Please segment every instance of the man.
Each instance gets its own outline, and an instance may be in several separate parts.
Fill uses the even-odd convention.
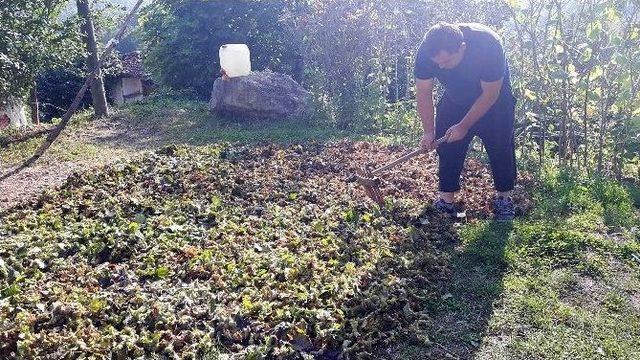
[[[488,154],[497,195],[494,200],[494,212],[496,220],[507,221],[514,219],[515,211],[511,195],[516,179],[516,165],[513,128],[515,101],[511,88],[509,71],[503,47],[499,36],[489,28],[480,24],[452,24],[441,22],[429,29],[418,50],[415,67],[418,111],[425,131],[419,145],[426,149],[435,148],[435,140],[447,135],[447,141],[438,147],[439,165],[439,199],[434,203],[438,211],[454,216],[457,212],[453,204],[455,193],[460,190],[460,177],[469,144],[476,135],[481,138]],[[444,86],[444,92],[435,109],[435,127],[433,98],[434,78]]]

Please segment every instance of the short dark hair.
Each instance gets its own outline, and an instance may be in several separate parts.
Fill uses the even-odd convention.
[[[445,22],[440,22],[428,29],[423,42],[427,55],[431,58],[436,56],[443,50],[452,53],[457,52],[464,40],[464,36],[459,26]]]

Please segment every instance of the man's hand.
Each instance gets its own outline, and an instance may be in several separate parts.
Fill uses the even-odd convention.
[[[432,132],[425,132],[419,144],[422,149],[426,151],[429,151],[435,148],[435,141],[434,143],[435,138],[435,134]]]
[[[453,126],[448,129],[445,135],[447,138],[447,142],[450,142],[449,143],[461,140],[466,136],[468,132],[468,128],[467,128],[461,123],[457,123],[457,124]]]

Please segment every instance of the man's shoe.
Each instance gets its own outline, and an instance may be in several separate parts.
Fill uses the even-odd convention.
[[[493,208],[494,216],[495,221],[511,221],[514,219],[516,212],[515,205],[510,197],[504,197],[500,196],[495,198],[493,202],[494,210]]]
[[[437,211],[442,214],[449,217],[454,218],[463,218],[466,216],[465,212],[460,210],[455,204],[446,202],[442,199],[439,199],[434,202],[434,206]]]

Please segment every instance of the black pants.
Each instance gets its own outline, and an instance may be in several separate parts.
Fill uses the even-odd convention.
[[[456,142],[442,144],[437,150],[439,158],[439,188],[441,192],[455,192],[460,190],[460,177],[470,142],[476,136],[480,137],[488,154],[496,190],[500,192],[510,191],[514,188],[516,177],[516,165],[514,140],[515,100],[511,95],[501,96],[498,100],[483,117],[474,124],[465,138]],[[462,120],[470,108],[453,103],[445,94],[438,103],[436,115],[436,138],[442,137],[449,128]]]

